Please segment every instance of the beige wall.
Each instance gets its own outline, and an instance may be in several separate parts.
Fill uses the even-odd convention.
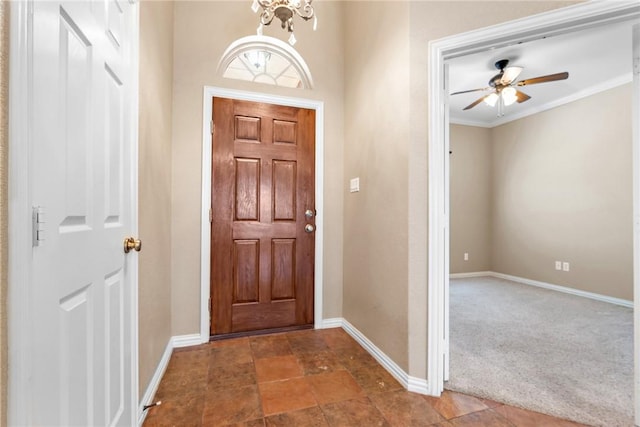
[[[450,130],[450,192],[450,273],[460,273],[486,271],[491,270],[492,226],[492,173],[491,158],[492,154],[491,129],[467,126],[451,125]],[[468,253],[468,260],[464,261],[464,253]]]
[[[406,371],[408,366],[407,353],[407,242],[408,238],[407,207],[408,202],[407,179],[409,96],[409,41],[408,37],[409,3],[373,2],[348,2],[346,9],[347,15],[356,17],[346,29],[345,40],[345,181],[355,177],[360,177],[360,191],[356,193],[345,192],[344,230],[344,296],[343,317],[357,328]],[[389,18],[389,10],[393,10],[393,24],[384,26],[384,31],[371,23],[382,23]]]
[[[492,129],[493,149],[493,271],[630,300],[633,300],[633,282],[631,122],[631,85],[626,85]],[[571,271],[562,272],[554,270],[554,260],[570,262]]]
[[[140,5],[140,52],[139,125],[139,235],[144,244],[139,256],[139,380],[141,395],[145,391],[171,336],[171,154],[172,114],[173,52],[173,3],[161,1],[142,1]]]
[[[572,103],[491,129],[452,125],[450,139],[453,152],[451,160],[451,273],[493,271],[629,300],[633,300],[633,283],[631,118],[628,113],[631,103],[631,85],[624,85]],[[469,247],[476,247],[488,254],[483,263],[477,265],[471,252],[469,262],[462,261],[462,255]],[[570,262],[570,272],[555,271],[555,261]]]
[[[181,1],[175,4],[172,176],[172,254],[172,335],[199,333],[200,321],[200,237],[202,138],[202,98],[204,85],[246,90],[323,101],[325,110],[324,135],[324,211],[319,213],[324,219],[324,296],[324,318],[339,317],[342,312],[342,267],[343,169],[344,115],[343,111],[344,69],[343,32],[343,4],[339,2],[314,2],[319,19],[318,31],[313,32],[311,23],[297,23],[296,28],[296,49],[307,62],[313,76],[315,86],[313,90],[290,89],[225,79],[217,75],[217,66],[221,56],[230,43],[241,37],[254,34],[259,18],[250,10],[250,2],[224,1],[215,2]],[[288,36],[276,23],[264,29],[266,34],[285,40]]]
[[[7,389],[8,367],[7,322],[7,294],[8,280],[7,276],[8,262],[8,143],[8,101],[9,49],[9,2],[1,0],[0,5],[0,426],[5,426],[7,422]]]

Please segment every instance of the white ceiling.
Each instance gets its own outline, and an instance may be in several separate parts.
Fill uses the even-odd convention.
[[[567,71],[570,77],[566,80],[523,86],[518,89],[532,97],[528,101],[505,107],[505,116],[497,118],[497,108],[481,103],[469,110],[463,111],[466,106],[490,92],[476,92],[450,96],[450,119],[452,123],[492,127],[570,102],[631,81],[632,77],[631,28],[633,22],[629,21],[555,36],[472,54],[449,60],[449,80],[450,92],[487,87],[489,81],[498,71],[493,64],[500,59],[509,59],[509,66],[519,66],[524,68],[517,81],[525,79]]]

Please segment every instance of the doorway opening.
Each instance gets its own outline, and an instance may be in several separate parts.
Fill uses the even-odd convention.
[[[638,6],[630,3],[594,4],[590,3],[566,8],[436,41],[430,44],[429,99],[430,126],[429,131],[429,231],[429,313],[428,382],[430,394],[439,395],[443,390],[448,368],[448,317],[449,231],[449,184],[448,180],[449,122],[447,103],[447,91],[440,90],[447,84],[446,61],[456,57],[552,35],[556,35],[600,25],[638,19],[640,12]],[[640,143],[636,130],[633,139],[634,199],[634,303],[639,304],[640,283],[637,255],[640,242],[638,235],[638,190],[640,186],[638,152]],[[638,97],[634,97],[633,127],[638,128]],[[634,344],[636,359],[640,353],[640,344],[636,338]],[[636,337],[638,336],[638,316],[636,311],[634,323]],[[636,398],[636,419],[640,418],[638,402]],[[636,396],[638,395],[638,381],[636,380]],[[636,88],[638,78],[636,73],[635,80]],[[639,373],[635,371],[636,379]]]

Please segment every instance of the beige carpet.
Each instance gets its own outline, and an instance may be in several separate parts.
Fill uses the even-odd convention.
[[[612,427],[633,425],[633,309],[494,278],[483,277],[470,279],[452,279],[450,289],[450,379],[445,388],[494,400],[591,425]]]

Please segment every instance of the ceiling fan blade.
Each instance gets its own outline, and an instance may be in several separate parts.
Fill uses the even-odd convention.
[[[470,109],[474,107],[480,103],[484,100],[486,96],[484,96],[475,101],[471,104],[464,108],[463,111],[466,110]]]
[[[468,90],[460,91],[449,94],[451,95],[455,95],[460,94],[473,92],[480,91],[484,91],[492,88],[488,87],[485,87],[483,88],[474,89]]]
[[[518,82],[516,86],[522,86],[541,83],[554,81],[563,80],[568,78],[569,74],[568,72],[559,73],[523,80]]]
[[[523,68],[514,66],[515,67],[509,67],[505,69],[504,70],[502,77],[499,82],[504,85],[508,85],[514,81],[519,75],[522,72]]]
[[[517,102],[520,103],[524,102],[530,99],[531,97],[528,95],[520,91],[516,91]]]

